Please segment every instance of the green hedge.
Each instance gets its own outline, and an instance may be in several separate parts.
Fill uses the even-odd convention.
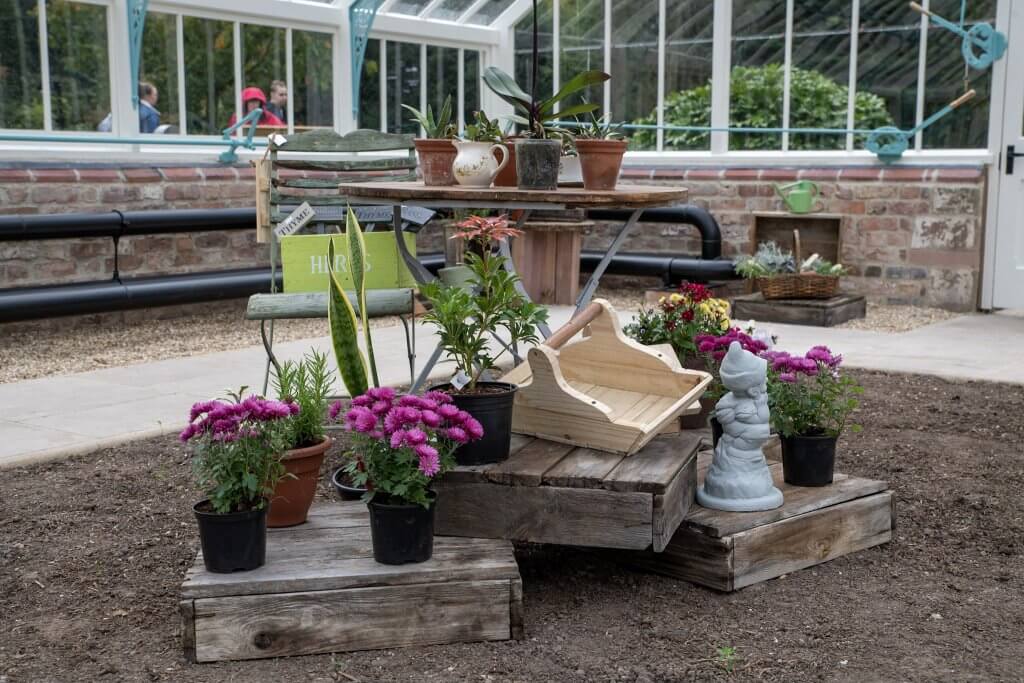
[[[734,67],[731,74],[730,125],[734,127],[781,127],[784,73],[782,65],[771,64],[759,67]],[[800,128],[846,128],[848,88],[833,81],[820,72],[793,67],[791,71],[791,105],[790,126]],[[665,101],[665,125],[710,126],[711,87],[710,83],[667,95]],[[858,128],[872,129],[893,124],[884,99],[872,93],[860,91],[855,95],[855,120]],[[790,134],[789,149],[841,149],[845,147],[845,136],[833,134]],[[709,149],[709,133],[665,130],[664,149]],[[743,150],[778,149],[780,145],[780,134],[737,134],[730,135],[730,148]],[[640,149],[654,149],[656,142],[656,130],[640,130],[633,135],[631,146]],[[636,120],[637,124],[657,124],[656,110],[649,116]]]

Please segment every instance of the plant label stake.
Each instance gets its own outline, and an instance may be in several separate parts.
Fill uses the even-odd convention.
[[[275,235],[279,238],[291,235],[298,231],[312,220],[315,216],[315,212],[307,202],[304,202],[292,212],[274,228]]]

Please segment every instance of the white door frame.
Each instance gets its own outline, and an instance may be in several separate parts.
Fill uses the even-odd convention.
[[[1024,87],[1024,59],[1017,55],[1017,63],[1010,63],[1018,50],[1024,56],[1024,3],[1000,0],[997,5],[996,28],[1018,44],[1012,43],[1005,57],[995,62],[993,66],[990,109],[988,148],[996,156],[997,162],[988,166],[983,261],[981,276],[980,307],[984,310],[995,309],[996,256],[1000,209],[999,204],[1000,186],[1009,184],[1017,174],[1024,173],[1024,159],[1017,160],[1017,166],[1021,169],[1013,176],[1005,176],[1005,153],[1009,135],[1015,139],[1021,136],[1020,112],[1015,112],[1016,122],[1006,121],[1007,97],[1012,86],[1019,93],[1011,97],[1020,97],[1019,91]],[[1012,27],[1014,35],[1010,37]]]

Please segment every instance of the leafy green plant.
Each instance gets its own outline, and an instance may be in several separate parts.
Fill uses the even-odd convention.
[[[756,253],[752,256],[741,257],[734,262],[734,270],[744,278],[751,279],[796,272],[796,265],[792,252],[783,249],[773,241],[767,241],[759,244]]]
[[[623,124],[612,124],[609,113],[598,118],[591,112],[590,121],[582,124],[575,134],[576,139],[601,140],[621,140],[625,137],[622,131]]]
[[[428,104],[425,111],[421,111],[409,105],[403,104],[403,108],[409,110],[414,118],[422,128],[427,139],[449,139],[455,137],[456,130],[452,120],[452,99],[449,94],[435,118],[432,106]]]
[[[528,94],[517,84],[513,77],[500,69],[492,66],[485,70],[483,78],[485,83],[494,93],[513,106],[518,114],[509,117],[516,122],[526,126],[529,135],[538,138],[548,138],[552,130],[550,122],[592,112],[598,108],[598,104],[584,103],[569,105],[556,112],[555,107],[564,99],[592,85],[604,82],[610,78],[609,74],[598,70],[592,70],[581,73],[571,79],[552,97],[542,100],[537,99],[536,93]],[[535,48],[534,62],[536,67],[537,56]]]
[[[367,353],[365,357],[358,345],[359,323],[353,306],[334,271],[336,237],[329,240],[328,255],[329,290],[328,295],[328,318],[333,348],[340,374],[350,396],[356,396],[365,393],[368,387],[368,376],[371,376],[375,387],[379,386],[367,309],[364,283],[366,265],[364,240],[361,227],[353,211],[349,207],[346,222],[346,233],[342,242],[354,286],[354,293],[358,303]]]
[[[782,122],[784,70],[782,65],[771,64],[757,67],[739,66],[732,68],[730,90],[730,127],[780,127]],[[820,72],[793,67],[791,71],[791,107],[790,126],[804,128],[847,128],[848,87],[833,81]],[[709,80],[707,84],[665,95],[665,125],[710,127],[711,85]],[[883,97],[859,89],[855,96],[855,120],[858,128],[871,129],[894,124]],[[664,130],[664,149],[709,149],[710,134],[705,131]],[[790,150],[815,149],[841,149],[845,147],[845,135],[790,134],[789,142]],[[779,149],[778,134],[749,134],[730,135],[730,148],[735,149]],[[631,138],[637,149],[653,149],[656,143],[656,130],[637,130]],[[657,114],[655,110],[650,116],[635,120],[636,124],[657,125]]]
[[[281,401],[298,403],[300,411],[288,419],[289,438],[289,448],[299,448],[311,446],[321,442],[325,437],[324,427],[327,409],[327,400],[331,393],[334,383],[326,354],[321,353],[314,349],[304,356],[300,362],[286,361],[276,369],[275,382],[275,389]]]
[[[463,391],[473,392],[483,372],[494,368],[505,350],[495,353],[489,348],[490,337],[499,333],[505,345],[510,348],[522,344],[534,344],[538,342],[536,326],[547,321],[547,310],[533,303],[517,290],[518,277],[504,269],[503,259],[492,254],[492,241],[504,239],[521,233],[509,226],[507,216],[488,218],[474,216],[459,224],[463,231],[455,236],[477,243],[466,251],[465,263],[472,271],[472,291],[436,282],[423,286],[422,291],[433,305],[422,319],[437,328],[441,346],[470,380]]]
[[[491,142],[496,143],[500,142],[505,138],[504,133],[497,119],[489,119],[485,112],[481,111],[476,111],[474,117],[474,122],[466,126],[463,137],[467,140],[477,142]]]
[[[801,263],[800,268],[800,272],[813,272],[822,275],[828,275],[841,276],[847,272],[845,267],[839,264],[834,264],[827,260],[822,258],[817,254],[811,254],[813,255]]]
[[[732,646],[724,646],[716,648],[717,660],[718,664],[728,673],[734,673],[737,656],[736,648]]]

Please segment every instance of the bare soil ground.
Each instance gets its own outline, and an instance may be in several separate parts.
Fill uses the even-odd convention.
[[[189,506],[196,500],[184,448],[171,438],[154,439],[49,464],[3,471],[0,520],[0,681],[246,681],[453,681],[928,680],[1021,680],[1024,654],[1024,499],[1024,390],[1016,387],[860,372],[867,391],[858,417],[865,431],[841,441],[841,470],[890,481],[899,501],[895,542],[727,595],[675,580],[625,569],[599,553],[547,546],[522,547],[518,553],[525,589],[525,641],[350,653],[237,663],[191,665],[181,655],[176,607],[178,586],[197,549],[197,537]],[[732,674],[717,653],[720,647],[736,648]]]

